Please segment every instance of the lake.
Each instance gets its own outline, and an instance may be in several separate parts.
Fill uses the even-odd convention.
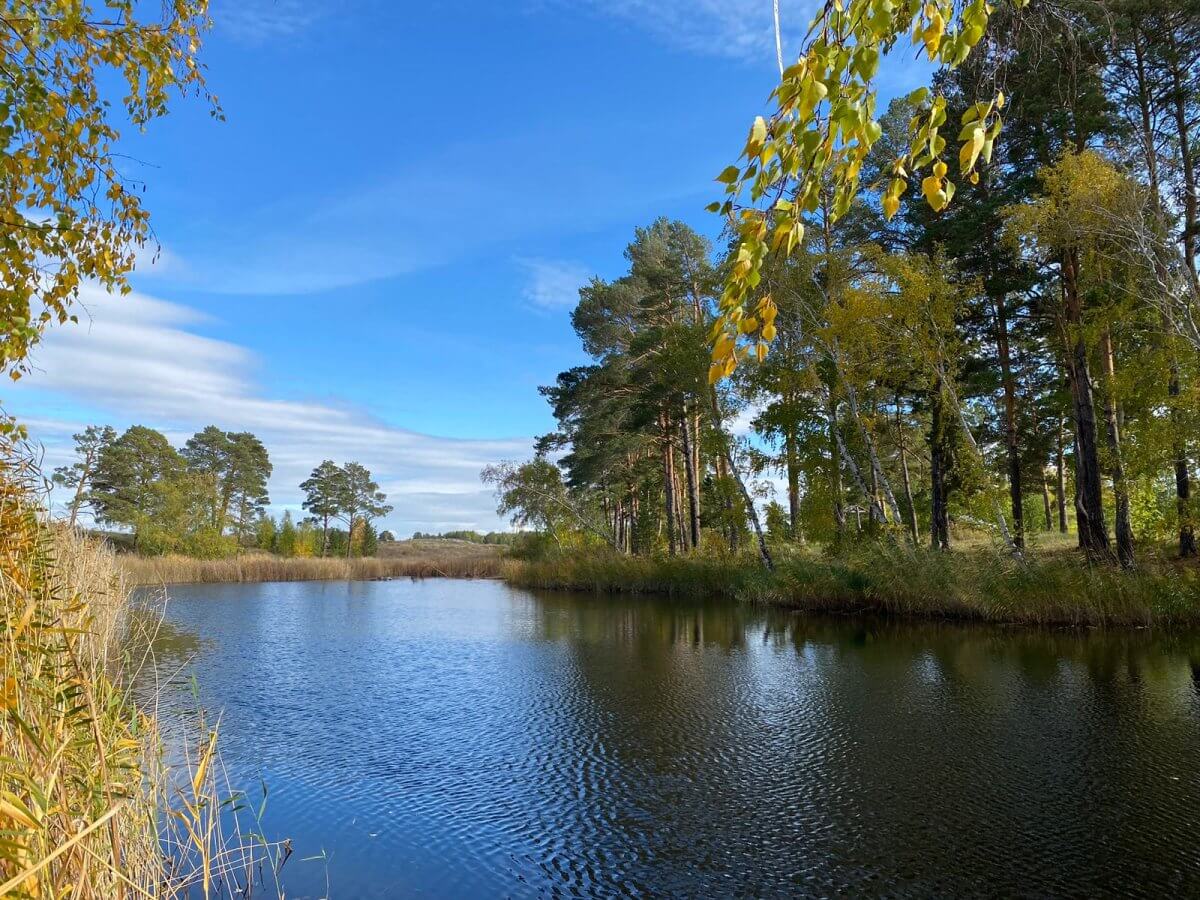
[[[222,751],[232,779],[255,796],[261,775],[270,788],[263,826],[269,838],[290,837],[296,850],[282,874],[289,897],[339,897],[855,895],[1156,895],[1200,892],[1200,640],[1136,634],[1075,634],[821,618],[726,603],[528,592],[487,580],[172,586],[157,665],[166,711],[195,707],[188,680],[194,672],[204,706],[222,715]]]

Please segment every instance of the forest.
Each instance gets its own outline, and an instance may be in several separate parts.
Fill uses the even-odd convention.
[[[1197,126],[1200,109],[1200,8],[1194,2],[1080,1],[988,7],[987,36],[963,59],[939,69],[930,90],[894,99],[875,123],[869,115],[874,97],[854,88],[863,45],[844,15],[829,9],[808,56],[784,72],[774,116],[755,120],[742,161],[717,177],[728,196],[709,207],[727,218],[725,235],[715,248],[686,224],[662,219],[638,230],[626,251],[628,273],[584,286],[571,321],[590,363],[562,373],[543,390],[558,426],[539,440],[534,460],[488,468],[501,513],[542,532],[547,549],[596,544],[629,555],[719,553],[754,546],[766,565],[808,543],[830,551],[876,542],[951,551],[957,546],[992,546],[1014,559],[1075,547],[1089,563],[1126,569],[1196,556],[1194,481],[1200,435]],[[941,151],[959,127],[961,183],[953,184]],[[919,191],[907,192],[908,170],[933,163]],[[825,152],[824,170],[803,155]],[[930,59],[947,50],[934,39]],[[850,142],[857,127],[870,137]]]
[[[253,547],[285,557],[374,556],[380,537],[373,523],[392,510],[367,467],[353,461],[340,466],[331,460],[322,461],[299,486],[304,493],[302,508],[309,514],[296,523],[289,509],[278,519],[268,513],[268,481],[273,471],[267,449],[259,438],[250,432],[226,432],[210,424],[176,449],[160,431],[136,424],[119,435],[111,426],[92,425],[74,436],[74,462],[54,469],[51,481],[68,493],[64,517],[69,526],[78,524],[80,512],[90,512],[95,524],[117,529],[106,536],[142,555],[176,554],[201,559],[220,559]]]

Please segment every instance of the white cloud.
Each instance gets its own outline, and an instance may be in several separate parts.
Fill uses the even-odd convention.
[[[167,247],[151,243],[135,251],[135,269],[140,277],[169,275],[175,277],[181,277],[187,273],[187,267],[184,261]]]
[[[321,459],[357,460],[371,469],[396,509],[386,522],[395,530],[494,529],[504,525],[496,518],[490,493],[477,479],[482,466],[503,459],[520,459],[530,454],[531,440],[522,438],[489,440],[443,438],[396,427],[361,412],[327,403],[274,399],[263,395],[248,374],[259,361],[246,348],[188,331],[206,318],[189,308],[138,293],[116,299],[89,285],[81,294],[91,318],[51,331],[35,353],[33,373],[9,390],[8,409],[30,425],[31,436],[46,443],[46,467],[63,463],[69,454],[70,433],[80,430],[85,414],[120,428],[136,422],[162,429],[177,445],[208,423],[229,430],[249,430],[261,436],[275,465],[270,487],[275,507],[298,509],[302,498],[297,485]],[[68,422],[53,412],[65,402],[72,407]]]
[[[217,28],[226,31],[237,40],[247,44],[254,45],[290,38],[304,31],[320,18],[323,12],[319,4],[302,0],[225,0],[215,4],[212,16]]]
[[[220,293],[278,295],[314,293],[389,278],[446,264],[490,247],[650,218],[665,205],[688,197],[700,209],[713,164],[702,160],[682,161],[661,154],[647,163],[635,152],[614,157],[607,144],[588,140],[594,121],[556,122],[507,136],[458,139],[434,145],[427,156],[407,161],[393,170],[343,172],[336,185],[312,191],[300,190],[239,209],[239,215],[185,248],[186,261],[164,272],[163,284]],[[622,126],[628,147],[642,146],[660,134],[660,121],[629,121]],[[197,219],[213,213],[204,203],[197,202]],[[562,146],[573,146],[572,154],[561,154]]]
[[[765,404],[761,402],[749,403],[740,410],[729,423],[728,428],[729,432],[736,437],[750,437],[753,433],[753,421],[765,410]]]
[[[543,259],[519,258],[515,261],[525,271],[527,282],[521,295],[534,307],[544,310],[571,309],[578,303],[580,288],[587,284],[591,276],[588,269],[575,263]]]
[[[621,20],[646,31],[668,44],[690,52],[737,59],[760,60],[766,65],[774,66],[776,62],[772,8],[770,0],[588,0],[588,4],[599,13]],[[795,53],[818,8],[818,0],[780,0],[780,14],[785,60]]]

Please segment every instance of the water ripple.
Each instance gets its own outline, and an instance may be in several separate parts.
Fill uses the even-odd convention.
[[[1200,718],[1195,677],[1200,641],[1133,636],[1012,634],[993,630],[815,620],[728,605],[529,594],[491,582],[399,582],[202,586],[173,588],[168,614],[171,640],[157,658],[163,678],[176,670],[186,646],[208,707],[222,709],[225,758],[236,781],[272,786],[264,826],[268,836],[291,836],[297,852],[284,874],[289,897],[321,896],[326,864],[297,860],[326,851],[334,896],[871,896],[1152,895],[1200,893]],[[176,684],[165,687],[164,703],[184,711],[194,701]]]

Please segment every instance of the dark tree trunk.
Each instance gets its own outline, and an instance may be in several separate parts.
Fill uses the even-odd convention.
[[[701,537],[700,528],[700,505],[698,472],[694,468],[698,438],[698,430],[692,429],[695,422],[685,404],[681,433],[683,445],[684,466],[686,479],[688,524],[687,532],[691,549],[699,549]]]
[[[676,529],[674,451],[670,420],[665,412],[660,417],[662,433],[662,454],[665,526],[667,534],[669,554],[674,557],[678,551]]]
[[[641,552],[641,545],[639,539],[640,515],[640,499],[637,493],[633,491],[631,485],[631,492],[629,522],[629,531],[628,540],[630,552],[635,555]]]
[[[1112,459],[1112,477],[1116,511],[1116,536],[1118,561],[1123,568],[1130,569],[1136,566],[1128,489],[1123,468],[1121,441],[1121,420],[1115,396],[1115,361],[1111,332],[1105,328],[1101,343],[1105,380],[1104,400],[1107,438]]]
[[[686,490],[676,464],[675,469],[675,480],[674,493],[676,500],[675,504],[676,524],[679,545],[682,552],[690,552],[693,548],[690,536],[690,531],[685,520],[684,502]]]
[[[1069,360],[1077,448],[1076,461],[1077,509],[1077,526],[1082,547],[1091,557],[1110,559],[1111,553],[1103,506],[1101,474],[1097,444],[1097,427],[1093,391],[1087,347],[1082,329],[1082,300],[1078,288],[1079,264],[1077,251],[1071,250],[1064,255],[1062,269],[1064,308],[1071,347]]]
[[[1050,494],[1045,472],[1043,469],[1041,481],[1044,513],[1044,522],[1045,530],[1049,532],[1053,529],[1053,521]]]
[[[1183,250],[1194,289],[1200,291],[1200,279],[1197,275],[1196,238],[1198,230],[1198,203],[1194,161],[1191,154],[1188,102],[1192,92],[1179,65],[1177,43],[1169,27],[1165,35],[1169,41],[1175,60],[1171,68],[1171,96],[1176,128],[1180,168],[1184,179],[1184,193],[1183,202],[1184,224],[1182,235]]]
[[[1191,516],[1190,491],[1190,482],[1186,459],[1177,457],[1175,461],[1175,476],[1179,525],[1179,554],[1181,558],[1192,558],[1198,555],[1194,526]]]

